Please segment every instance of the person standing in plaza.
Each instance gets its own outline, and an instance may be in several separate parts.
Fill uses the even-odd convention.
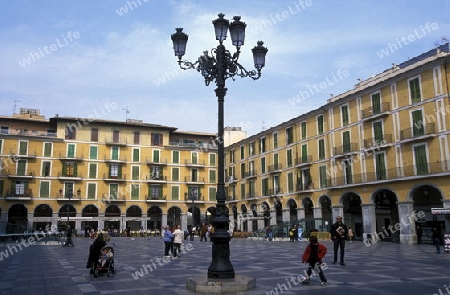
[[[342,218],[341,216],[337,216],[336,218],[336,222],[331,226],[330,235],[331,233],[331,238],[334,244],[334,259],[333,264],[336,264],[337,260],[338,250],[340,247],[340,264],[345,267],[344,259],[345,247],[345,243],[347,239],[348,231],[347,226],[342,222]]]
[[[298,239],[297,237],[298,242],[301,242],[302,241],[303,229],[301,225],[298,225]]]
[[[65,247],[71,245],[73,248],[74,246],[72,239],[72,236],[73,232],[71,227],[69,224],[67,227],[66,236],[66,240],[64,245],[62,246]]]
[[[200,228],[200,241],[201,243],[204,239],[204,241],[207,242],[207,236],[208,228],[206,224],[204,223],[203,222]]]
[[[164,228],[163,239],[165,245],[164,256],[170,256],[169,253],[169,252],[173,253],[173,239],[172,241],[173,236],[172,232],[170,230],[169,226],[165,226]]]
[[[316,236],[310,236],[309,240],[310,244],[306,247],[302,257],[302,263],[310,263],[307,272],[307,278],[301,283],[308,284],[313,271],[315,276],[315,272],[317,271],[321,280],[321,285],[327,285],[327,280],[320,265],[323,263],[323,259],[327,252],[327,247],[319,243]]]
[[[348,239],[350,243],[352,243],[353,235],[353,231],[349,226],[348,231]]]
[[[173,256],[176,257],[178,256],[179,258],[181,255],[180,251],[181,247],[182,242],[183,244],[184,237],[184,233],[181,229],[181,227],[179,224],[176,229],[173,233],[174,238],[173,243]]]
[[[441,232],[440,231],[437,227],[433,227],[432,233],[433,241],[434,246],[435,244],[436,250],[436,254],[440,254],[440,245],[442,238]]]

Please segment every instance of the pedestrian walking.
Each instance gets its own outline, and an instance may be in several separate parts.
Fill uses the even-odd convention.
[[[327,252],[327,247],[319,243],[316,236],[310,236],[309,240],[310,242],[308,246],[306,247],[302,257],[302,263],[309,263],[306,279],[301,283],[305,284],[309,284],[312,274],[316,275],[317,271],[321,280],[321,285],[327,285],[327,280],[320,265],[323,263],[323,259]]]
[[[334,245],[334,259],[333,264],[337,264],[337,254],[340,247],[340,265],[345,266],[344,260],[345,248],[345,243],[347,239],[348,231],[347,226],[342,222],[342,218],[341,216],[337,216],[336,218],[336,222],[331,226],[330,234]]]
[[[169,226],[165,226],[164,228],[163,239],[165,246],[164,252],[164,256],[170,256],[169,253],[173,253],[173,237],[174,237],[171,231],[170,230]]]
[[[302,241],[303,229],[301,225],[298,225],[298,242],[301,242]]]
[[[72,237],[73,231],[70,225],[67,226],[66,236],[66,240],[63,246],[64,247],[71,245],[73,247],[74,247],[73,240],[72,242]]]
[[[440,254],[440,246],[442,238],[441,232],[440,231],[437,227],[433,227],[432,238],[433,236],[433,244],[435,245],[436,249],[436,254]]]
[[[173,256],[176,257],[180,257],[181,255],[180,251],[181,249],[181,244],[183,243],[184,237],[184,231],[181,230],[181,226],[179,224],[176,229],[173,233],[174,238],[173,243]]]
[[[348,239],[350,243],[352,243],[353,237],[353,231],[349,226],[348,231]]]

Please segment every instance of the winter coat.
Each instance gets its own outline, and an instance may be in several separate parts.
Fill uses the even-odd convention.
[[[326,254],[327,252],[327,247],[322,244],[318,243],[318,255],[319,262],[322,262],[322,260]],[[310,262],[311,250],[311,245],[309,244],[306,248],[303,254],[302,259],[302,263],[309,262]]]

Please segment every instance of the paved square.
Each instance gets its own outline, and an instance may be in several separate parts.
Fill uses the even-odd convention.
[[[285,295],[298,294],[442,294],[450,294],[444,289],[450,285],[450,254],[435,254],[433,245],[420,245],[410,246],[384,242],[368,246],[361,242],[346,243],[346,266],[332,265],[333,251],[331,242],[323,242],[329,248],[324,262],[328,264],[324,272],[328,280],[328,287],[321,287],[318,277],[314,277],[309,285],[298,284],[297,277],[305,272],[307,266],[301,263],[301,255],[308,242],[294,243],[286,241],[269,242],[243,239],[232,239],[230,244],[231,252],[231,259],[236,274],[245,275],[256,278],[257,288],[244,294],[252,295],[281,294]],[[66,249],[55,243],[46,245],[41,243],[26,247],[11,243],[0,245],[2,260],[0,264],[0,294],[71,294],[150,294],[154,295],[195,294],[186,290],[186,279],[195,275],[206,275],[211,259],[211,242],[186,242],[192,245],[186,248],[186,253],[180,258],[163,260],[163,241],[157,237],[150,238],[114,238],[110,241],[115,244],[115,264],[117,273],[113,278],[103,277],[95,278],[89,275],[89,270],[85,268],[89,247],[92,242],[90,238],[78,238],[74,239],[75,247]]]

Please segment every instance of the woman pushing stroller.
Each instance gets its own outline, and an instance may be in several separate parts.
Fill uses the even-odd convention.
[[[90,247],[88,260],[86,268],[90,268],[90,273],[95,275],[95,270],[100,262],[100,268],[104,266],[106,261],[112,257],[113,252],[112,248],[108,249],[111,251],[110,256],[104,249],[106,245],[110,240],[110,236],[107,232],[106,234],[99,233],[98,236]],[[101,259],[101,262],[98,260]]]

